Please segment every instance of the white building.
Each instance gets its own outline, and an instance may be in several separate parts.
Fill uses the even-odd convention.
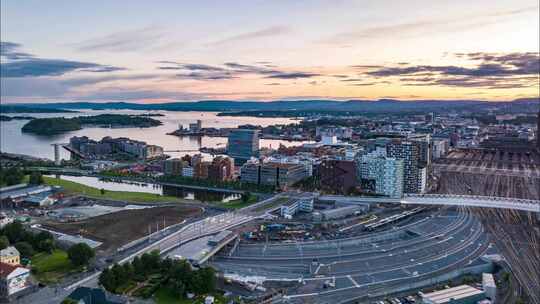
[[[493,275],[489,273],[483,273],[482,276],[482,285],[487,297],[489,297],[493,304],[494,303],[496,302],[497,289]]]
[[[297,212],[312,212],[313,208],[314,198],[310,196],[305,196],[307,197],[303,197],[296,199],[292,202],[286,205],[281,206],[281,208],[280,212],[282,217],[291,219]]]
[[[425,166],[424,168],[420,168],[418,169],[419,173],[418,181],[419,185],[418,184],[419,193],[425,193],[427,189],[427,178],[428,176],[427,169]]]
[[[338,143],[337,138],[334,134],[333,136],[324,135],[321,138],[321,143],[324,145],[334,145]]]
[[[448,150],[449,143],[448,140],[442,139],[433,139],[432,146],[432,157],[434,160],[443,157],[447,154]]]
[[[182,170],[182,176],[187,177],[192,177],[194,176],[194,172],[193,167],[189,166],[185,167],[183,167]]]
[[[21,266],[17,265],[12,265],[5,263],[0,263],[0,298],[6,298],[29,287],[30,287],[29,277],[30,275],[30,270]]]
[[[364,156],[357,162],[358,177],[362,180],[371,185],[372,189],[375,193],[392,197],[401,197],[403,193],[404,164],[403,160],[399,160],[394,158],[376,157]]]
[[[476,303],[476,302],[484,299],[485,295],[484,291],[475,288],[467,285],[462,285],[450,288],[429,293],[423,294],[422,297],[422,303],[429,304],[436,304],[469,303]]]

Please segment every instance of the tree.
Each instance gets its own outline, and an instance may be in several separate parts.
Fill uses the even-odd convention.
[[[154,272],[159,271],[160,261],[159,251],[152,251],[150,254],[146,253],[141,256],[141,260],[143,272],[145,276]]]
[[[100,194],[103,195],[105,194],[105,189],[103,188],[100,189]]]
[[[25,235],[23,226],[21,222],[19,221],[15,221],[11,223],[6,225],[3,230],[3,234],[9,239],[10,243],[15,243],[20,241],[23,240],[24,236]]]
[[[56,247],[55,241],[52,239],[46,239],[39,242],[38,245],[39,250],[49,253],[49,254],[53,252]]]
[[[63,304],[78,304],[78,301],[75,300],[70,298],[66,298],[60,303]]]
[[[248,191],[247,191],[243,193],[241,199],[242,199],[242,203],[247,204],[249,202],[251,195],[252,194]]]
[[[5,184],[9,186],[21,183],[24,177],[24,175],[22,171],[21,171],[16,167],[12,167],[6,170],[0,170],[0,184]]]
[[[30,243],[22,241],[20,242],[15,243],[15,247],[19,252],[22,257],[29,258],[34,254],[34,250]]]
[[[46,231],[42,231],[37,234],[31,236],[32,244],[35,249],[41,251],[45,251],[50,253],[54,250],[55,246],[56,248],[54,238],[52,234]]]
[[[4,249],[8,247],[10,243],[9,244],[9,240],[5,235],[1,235],[0,238],[0,250]]]
[[[43,177],[41,173],[37,171],[33,171],[35,172],[32,172],[29,179],[29,183],[33,185],[40,185],[44,183],[44,181]]]
[[[99,277],[99,284],[100,284],[107,290],[111,292],[112,292],[118,287],[118,283],[114,274],[111,269],[107,268],[103,270]]]
[[[186,293],[186,287],[183,281],[175,280],[169,280],[167,284],[169,288],[172,292],[177,298],[184,298],[184,297]]]
[[[93,249],[85,243],[79,243],[72,246],[68,249],[68,257],[74,266],[84,266],[88,265],[89,261],[95,256],[95,253]]]

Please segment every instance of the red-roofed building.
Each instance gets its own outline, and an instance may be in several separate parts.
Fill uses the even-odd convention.
[[[0,298],[7,298],[14,294],[23,290],[31,286],[29,280],[30,274],[30,270],[20,265],[12,265],[5,263],[0,262]]]

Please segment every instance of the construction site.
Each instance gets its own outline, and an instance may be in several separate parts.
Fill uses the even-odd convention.
[[[79,236],[102,243],[96,249],[98,254],[104,256],[109,255],[125,244],[144,237],[163,229],[180,225],[191,219],[199,217],[204,214],[204,208],[185,204],[157,205],[129,205],[125,203],[94,199],[83,197],[70,198],[66,205],[60,205],[38,221],[41,227],[58,233],[75,236]]]
[[[538,150],[512,149],[462,149],[450,153],[447,158],[441,160],[434,164],[435,185],[431,190],[436,193],[461,194],[518,198],[540,200],[540,154]],[[512,290],[505,294],[506,303],[514,303],[518,298],[526,299],[531,303],[540,303],[540,271],[540,220],[537,214],[530,212],[506,209],[484,208],[468,208],[479,217],[485,228],[492,236],[492,240],[505,258],[505,269],[512,274],[511,279]]]

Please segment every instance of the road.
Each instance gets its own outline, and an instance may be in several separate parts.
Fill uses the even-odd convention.
[[[396,285],[396,289],[421,280],[434,280],[442,274],[462,269],[471,263],[483,264],[478,258],[485,253],[489,245],[486,235],[479,221],[466,211],[458,212],[446,212],[434,217],[419,216],[410,224],[387,231],[375,233],[364,236],[335,240],[300,242],[296,243],[240,244],[232,256],[222,254],[214,258],[212,265],[225,272],[245,276],[262,276],[269,282],[303,282],[287,289],[286,300],[292,303],[337,303],[375,292],[382,286]],[[335,281],[335,288],[322,288],[323,284],[328,281]]]

